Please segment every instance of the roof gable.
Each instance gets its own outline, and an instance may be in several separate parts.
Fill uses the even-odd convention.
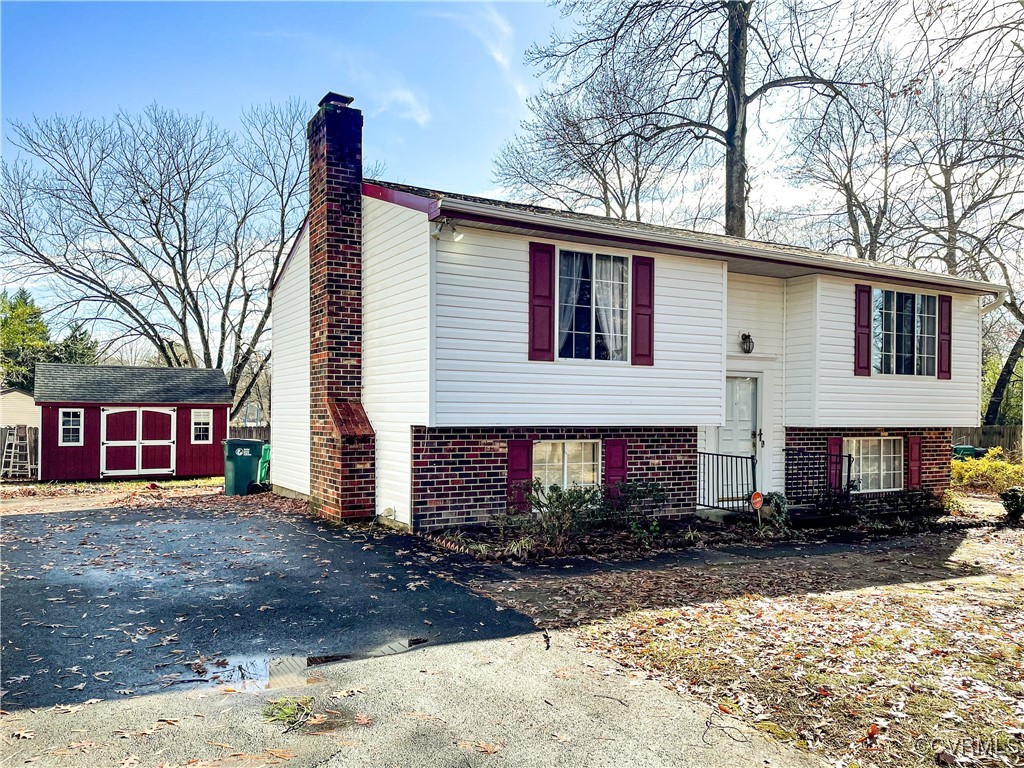
[[[37,363],[35,375],[35,402],[149,403],[172,404],[180,403],[207,404],[230,404],[232,400],[225,373],[219,369],[166,368],[125,366]]]

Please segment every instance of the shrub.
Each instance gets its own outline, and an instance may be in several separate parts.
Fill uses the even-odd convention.
[[[599,526],[611,526],[628,528],[640,544],[648,545],[658,530],[654,517],[663,510],[667,501],[667,494],[659,484],[648,482],[625,482],[608,489],[573,486],[566,488],[554,485],[545,488],[539,480],[524,483],[514,489],[507,514],[497,521],[501,527],[511,529],[519,536],[530,541],[530,548],[537,542],[556,550],[564,549],[571,538]]]
[[[762,508],[762,517],[770,517],[769,522],[777,528],[781,530],[787,530],[790,526],[790,519],[788,509],[788,501],[786,497],[782,492],[774,492],[765,493],[764,500],[764,504]]]
[[[891,496],[887,501],[887,505],[890,511],[895,513],[901,517],[908,518],[927,516],[933,517],[942,515],[945,511],[942,498],[930,492],[918,489],[902,489]]]
[[[1020,526],[1024,517],[1024,488],[1015,486],[1007,489],[1000,493],[1000,497],[1006,511],[1006,524],[1016,527]]]
[[[667,494],[661,485],[655,482],[626,481],[606,489],[596,523],[629,527],[635,522],[644,522],[664,511],[668,498]]]
[[[993,448],[984,457],[973,459],[953,460],[951,470],[951,486],[957,490],[1000,494],[1013,486],[1024,486],[1024,464],[1014,463],[1007,460],[1002,448]]]
[[[564,548],[570,537],[592,527],[595,519],[600,519],[603,502],[602,489],[573,485],[565,489],[555,484],[545,488],[538,479],[524,484],[513,494],[519,499],[511,504],[508,512],[498,524],[511,528],[524,535],[538,539],[557,549]]]

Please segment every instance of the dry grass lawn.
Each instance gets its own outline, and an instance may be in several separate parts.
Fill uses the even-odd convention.
[[[642,670],[682,693],[700,698],[772,735],[818,753],[843,766],[1024,765],[1024,531],[985,528],[962,533],[918,536],[912,548],[735,562],[711,566],[603,571],[575,577],[566,572],[480,587],[508,605],[532,614],[542,626],[579,626],[581,641],[632,668]]]

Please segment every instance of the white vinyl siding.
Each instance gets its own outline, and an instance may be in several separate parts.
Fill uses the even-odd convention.
[[[816,373],[819,335],[817,331],[817,279],[812,276],[786,280],[784,303],[785,309],[785,424],[789,426],[814,426],[815,422],[817,395],[816,387],[817,381]]]
[[[270,416],[273,451],[270,471],[272,484],[308,496],[310,489],[310,307],[308,236],[304,231],[276,287],[273,299],[271,326],[271,412]]]
[[[15,426],[22,425],[39,428],[41,423],[41,409],[36,405],[32,396],[18,390],[10,390],[0,395],[0,426]]]
[[[728,375],[756,375],[759,381],[758,402],[758,425],[763,434],[764,446],[759,448],[758,457],[763,466],[759,469],[758,486],[760,490],[782,490],[784,486],[784,454],[785,434],[784,409],[785,317],[785,282],[780,279],[730,273],[728,277],[727,343]],[[750,354],[741,353],[740,340],[742,333],[751,333],[756,349]]]
[[[411,523],[411,426],[427,424],[429,417],[430,300],[430,229],[426,214],[393,204],[363,197],[363,405],[376,432],[376,513],[404,523]]]
[[[493,426],[516,425],[555,426],[634,426],[719,425],[722,419],[724,378],[725,266],[722,262],[655,254],[654,366],[638,366],[586,360],[529,361],[528,357],[529,277],[529,238],[460,227],[465,236],[458,243],[443,235],[435,244],[435,359],[434,426]],[[557,248],[587,250],[578,243],[555,242]],[[627,256],[634,252],[603,248],[599,252]]]
[[[855,281],[820,276],[818,302],[817,426],[942,427],[976,427],[980,417],[980,322],[978,297],[952,294],[952,376],[950,380],[941,380],[934,377],[889,375],[872,372],[871,376],[854,376],[854,331]],[[877,283],[871,287],[900,290],[900,286]]]

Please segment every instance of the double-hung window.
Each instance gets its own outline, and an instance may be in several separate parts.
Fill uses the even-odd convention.
[[[872,356],[874,373],[927,376],[936,376],[937,320],[937,299],[935,295],[910,293],[875,288],[873,293],[872,341],[873,345]]]
[[[212,429],[213,413],[212,409],[193,409],[191,412],[191,432],[193,444],[212,444]]]
[[[83,431],[84,413],[83,409],[60,409],[59,414],[59,423],[60,429],[59,442],[59,446],[81,446],[84,444],[83,437]]]
[[[844,440],[843,452],[853,457],[850,479],[858,492],[896,491],[903,488],[903,439],[899,437],[878,437],[876,438],[849,438]]]
[[[600,481],[600,463],[601,445],[600,441],[536,441],[533,446],[533,467],[534,477],[540,481],[544,488],[554,485],[566,488],[576,485],[586,487],[596,487]]]
[[[565,359],[586,359],[616,361],[629,361],[629,257],[562,250],[559,255],[558,286],[558,357]]]

